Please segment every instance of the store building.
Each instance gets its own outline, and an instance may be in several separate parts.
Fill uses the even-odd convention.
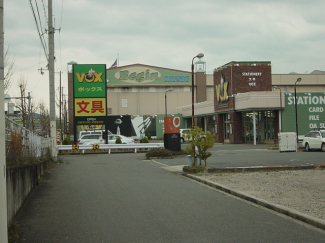
[[[214,101],[215,105],[215,121],[216,141],[223,143],[278,143],[278,132],[295,132],[296,127],[295,106],[294,94],[297,98],[297,122],[299,125],[298,134],[300,138],[312,129],[325,128],[325,118],[324,114],[325,100],[324,92],[325,79],[325,75],[321,73],[303,74],[305,75],[293,74],[283,75],[271,74],[271,62],[230,62],[216,69],[214,73],[214,83],[216,88]],[[297,83],[300,77],[301,81]]]
[[[164,116],[180,116],[181,126],[183,128],[191,126],[191,114],[183,113],[183,111],[192,101],[192,72],[164,68],[141,64],[123,66],[107,69],[106,75],[107,79],[107,113],[108,125],[107,129],[114,133],[119,132],[124,135],[129,136],[139,137],[140,132],[159,138],[164,138],[164,133],[163,128]],[[212,75],[207,76],[205,69],[205,62],[199,59],[194,65],[194,91],[195,103],[202,103],[210,101],[210,109],[208,113],[204,113],[196,114],[196,124],[202,126],[207,126],[207,120],[211,121],[210,128],[214,130],[213,113],[213,102],[214,92]],[[68,75],[69,91],[69,101],[73,100],[73,68]],[[69,113],[70,135],[74,129],[73,112]],[[98,127],[80,126],[76,129],[78,134],[80,130],[94,129],[102,129]],[[73,109],[72,101],[69,105],[69,111]],[[130,127],[130,129],[123,128],[123,123],[126,127]],[[76,63],[72,62],[72,69]],[[209,115],[209,119],[205,117]]]
[[[278,132],[295,132],[295,112],[294,91],[296,85],[297,106],[299,127],[298,132],[300,137],[313,129],[325,128],[325,75],[323,71],[315,71],[309,74],[271,74],[271,61],[243,62],[230,62],[214,70],[214,74],[206,74],[206,66],[204,61],[198,60],[194,65],[194,89],[195,103],[194,108],[195,124],[208,131],[216,134],[216,142],[225,143],[278,143]],[[157,138],[163,138],[164,130],[163,131],[164,116],[180,116],[181,128],[191,127],[192,107],[192,83],[191,72],[140,64],[135,64],[107,69],[106,73],[107,81],[107,129],[114,133],[120,132],[124,135],[138,137],[141,132],[148,133]],[[74,129],[73,104],[73,69],[69,69],[68,78],[69,134],[73,134]],[[94,127],[80,126],[77,131],[90,129]],[[298,78],[302,78],[300,82],[296,82]],[[71,67],[77,63],[71,62]],[[95,127],[100,130],[103,127]]]

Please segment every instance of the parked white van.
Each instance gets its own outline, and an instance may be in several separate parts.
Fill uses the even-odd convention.
[[[78,136],[79,140],[82,136],[87,135],[99,135],[103,136],[102,135],[105,130],[90,130],[86,131],[80,131],[79,133],[79,138]],[[107,129],[107,134],[109,135],[113,134],[108,130]]]

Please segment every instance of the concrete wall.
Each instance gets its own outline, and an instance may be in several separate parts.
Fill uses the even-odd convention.
[[[112,111],[110,115],[126,115],[124,114],[132,115],[165,114],[165,92],[116,92],[112,93],[107,93],[107,105]],[[177,108],[186,105],[191,104],[191,93],[189,87],[187,92],[167,92],[167,112],[170,114],[176,114],[180,112]],[[127,102],[127,107],[122,107],[122,99],[125,99]]]
[[[19,166],[7,166],[6,172],[7,198],[7,214],[8,224],[14,217],[30,193],[38,184],[39,179],[43,175],[50,163],[49,159],[41,162]]]

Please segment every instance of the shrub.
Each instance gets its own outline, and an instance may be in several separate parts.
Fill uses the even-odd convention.
[[[166,157],[179,156],[187,154],[182,150],[180,151],[171,151],[164,148],[156,148],[151,150],[146,153],[146,158],[149,159],[153,157],[156,157],[161,158]]]
[[[202,159],[205,163],[205,167],[206,165],[206,161],[212,154],[207,150],[211,148],[212,148],[215,142],[214,138],[214,134],[212,134],[208,131],[206,134],[201,128],[197,127],[193,127],[195,128],[193,129],[188,132],[187,132],[185,136],[187,141],[190,143],[184,150],[186,153],[192,155],[193,149],[195,147],[194,155],[198,157],[200,160],[200,166],[202,161]]]
[[[146,158],[149,159],[153,157],[159,157],[157,158],[168,157],[172,157],[172,155],[171,151],[168,150],[164,148],[156,148],[151,150],[146,153]]]
[[[19,165],[20,163],[20,161],[23,156],[22,136],[21,132],[18,130],[13,130],[11,129],[10,133],[11,139],[10,143],[9,143],[7,148],[7,153],[6,157],[7,165]]]
[[[183,150],[179,151],[169,151],[171,152],[173,156],[182,156],[188,154]]]
[[[145,137],[142,139],[142,143],[149,143],[149,141],[147,137]]]
[[[198,149],[198,155],[200,160],[200,164],[201,166],[201,161],[202,159],[205,163],[205,167],[206,165],[206,160],[213,154],[209,152],[208,153],[208,149],[211,149],[213,146],[215,142],[214,138],[214,134],[212,134],[208,131],[206,134],[206,136],[200,139],[202,140],[198,141],[197,147]]]
[[[70,137],[68,134],[65,139],[63,141],[63,145],[70,145],[71,144]]]
[[[122,142],[120,138],[121,137],[117,137],[115,143],[118,144],[122,144]]]
[[[149,132],[147,135],[148,140],[151,140],[151,134]]]

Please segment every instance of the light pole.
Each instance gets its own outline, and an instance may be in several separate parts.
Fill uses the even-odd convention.
[[[165,117],[167,117],[167,92],[171,92],[174,90],[170,89],[166,91],[165,94]]]
[[[276,86],[274,86],[274,89],[279,89],[280,91],[280,118],[279,116],[280,122],[280,130],[279,128],[281,134],[282,132],[282,95],[281,88],[280,88]]]
[[[193,57],[192,62],[191,68],[192,78],[192,118],[192,129],[194,129],[194,63],[193,63],[195,58],[200,58],[204,57],[204,54],[202,53],[200,53]],[[193,143],[193,135],[192,138],[192,166],[196,165],[195,164],[195,147]]]
[[[297,78],[297,79],[294,86],[295,103],[295,114],[296,128],[296,132],[297,146],[298,146],[297,149],[299,148],[299,144],[298,131],[298,126],[297,111],[297,106],[296,91],[296,83],[301,81],[301,78]]]
[[[202,53],[197,54],[194,58],[193,56],[191,68],[192,76],[192,129],[194,129],[194,63],[193,63],[195,58],[200,58],[204,57],[204,54]]]

